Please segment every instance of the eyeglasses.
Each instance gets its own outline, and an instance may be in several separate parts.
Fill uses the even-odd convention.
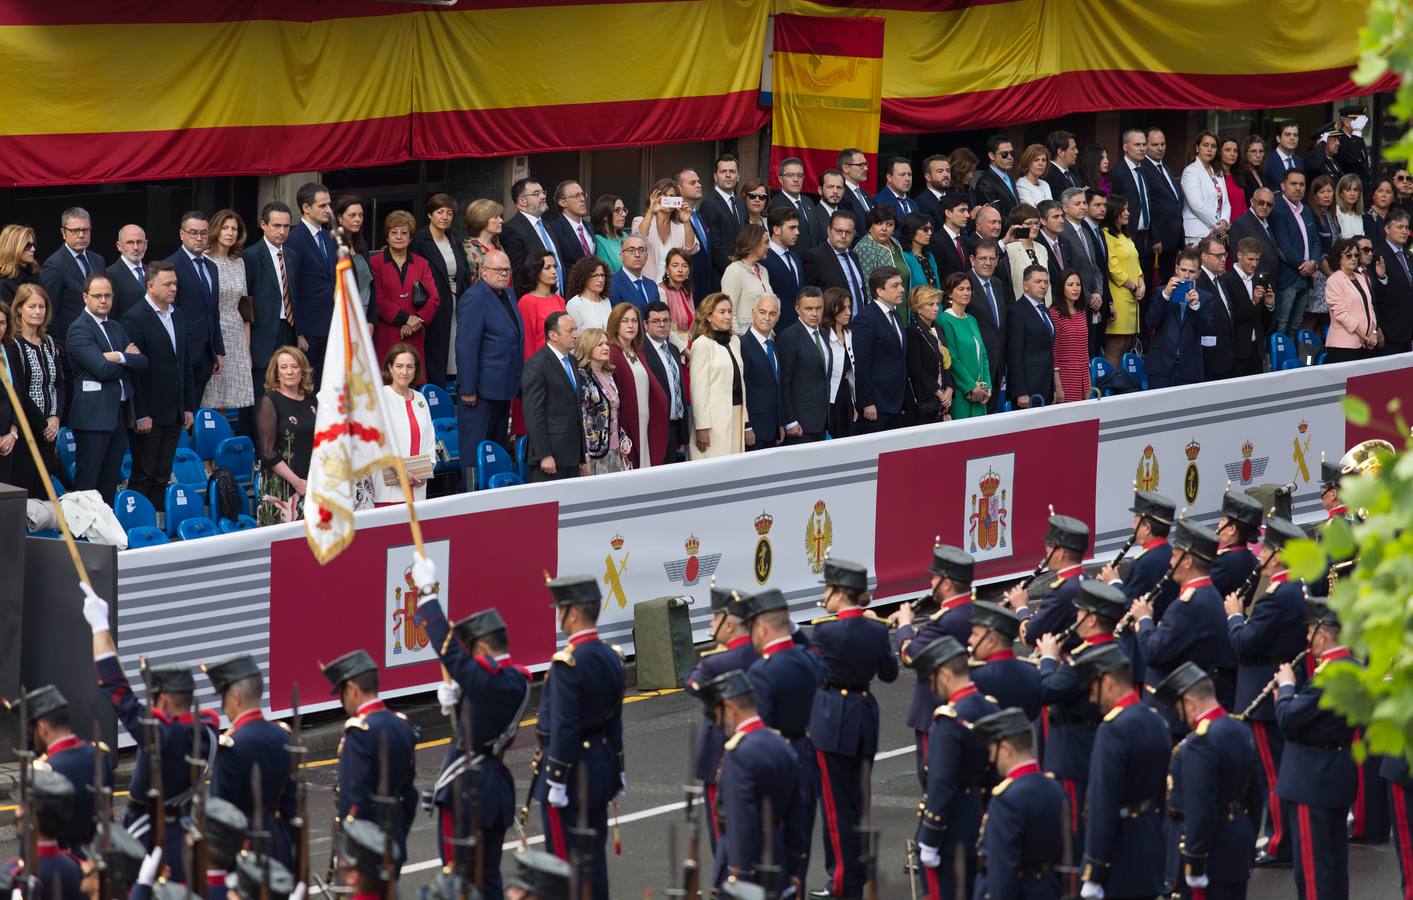
[[[1271,201],[1257,200],[1253,200],[1251,205],[1257,207],[1270,207],[1273,205]]]
[[[105,300],[103,299],[111,300],[115,294],[111,293],[88,293],[87,296],[96,300]]]
[[[748,199],[759,201],[764,201],[768,199],[768,194],[764,193],[749,193],[744,196]]]
[[[512,270],[508,267],[493,267],[482,265],[482,270],[490,274],[503,275],[509,275]]]
[[[209,230],[202,230],[184,229],[183,233],[187,234],[193,237],[207,237],[209,234]]]
[[[634,254],[645,254],[648,250],[644,247],[632,246],[634,247],[626,247],[622,248],[622,252]]]
[[[1006,150],[1004,151],[997,151],[997,155],[1002,158],[1011,158],[1015,155],[1013,150]]]
[[[1393,181],[1398,182],[1405,182],[1410,180],[1410,175],[1393,175]]]
[[[935,229],[929,225],[925,225],[916,230],[920,232],[932,233]]]
[[[67,228],[68,227],[60,229],[69,233],[78,235],[91,233],[91,227]]]
[[[868,164],[866,160],[862,160],[858,161],[852,162],[845,164],[845,167],[857,167],[866,168]]]
[[[1357,249],[1360,254],[1368,254],[1372,255],[1374,251],[1372,246],[1366,247],[1362,246]]]
[[[585,193],[581,191],[573,194],[567,194],[561,199],[570,200],[577,200],[585,198]]]

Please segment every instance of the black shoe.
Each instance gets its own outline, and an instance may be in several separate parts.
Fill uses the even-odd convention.
[[[1273,856],[1267,853],[1263,850],[1257,854],[1254,861],[1254,865],[1258,868],[1293,868],[1292,859]]]

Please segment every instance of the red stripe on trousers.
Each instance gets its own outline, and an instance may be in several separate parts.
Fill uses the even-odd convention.
[[[714,783],[710,783],[706,785],[706,793],[709,821],[709,825],[714,843],[720,840],[716,810],[718,785]]]
[[[1366,784],[1365,777],[1365,764],[1361,763],[1356,768],[1357,789],[1352,811],[1353,818],[1351,832],[1351,837],[1365,837],[1367,805],[1365,795]],[[1353,740],[1357,743],[1361,738],[1361,731],[1356,729],[1354,733]]]
[[[833,788],[830,779],[824,751],[816,749],[817,764],[821,775],[821,796],[825,811],[827,836],[833,849],[835,868],[832,883],[832,890],[835,895],[841,895],[844,875],[844,863],[840,840]]]
[[[1041,711],[1042,731],[1042,740],[1048,744],[1049,733],[1048,712],[1048,706],[1043,706]]]
[[[924,871],[926,879],[926,888],[928,900],[943,900],[940,893],[940,882],[935,868],[929,867],[924,867]]]
[[[1268,806],[1271,825],[1271,836],[1266,845],[1265,852],[1273,856],[1278,854],[1283,844],[1283,818],[1277,793],[1277,773],[1266,730],[1270,725],[1265,722],[1252,722],[1259,758],[1265,772],[1268,786]]]
[[[1071,828],[1072,832],[1078,832],[1077,799],[1077,783],[1068,779],[1061,779],[1061,782],[1067,795],[1071,816]]]
[[[1309,807],[1304,804],[1297,804],[1297,814],[1301,848],[1301,856],[1302,876],[1305,888],[1304,900],[1318,900],[1317,882],[1315,872],[1309,813]]]
[[[1195,888],[1191,888],[1192,900],[1206,900],[1206,888],[1196,887]]]
[[[448,808],[443,808],[441,820],[442,828],[442,862],[450,864],[454,856],[454,848],[451,841],[454,836],[454,825],[452,811]]]
[[[568,861],[568,849],[565,843],[563,829],[559,809],[552,805],[548,805],[548,816],[550,827],[550,837],[553,843],[552,852],[563,861]]]
[[[1394,814],[1394,828],[1397,840],[1399,862],[1403,885],[1403,900],[1413,900],[1413,836],[1410,836],[1410,827],[1404,789],[1397,784],[1391,783],[1391,796]]]

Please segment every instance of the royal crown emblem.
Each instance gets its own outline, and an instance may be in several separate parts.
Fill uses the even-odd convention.
[[[1187,460],[1194,461],[1197,459],[1201,449],[1200,443],[1194,438],[1190,440],[1184,449]]]
[[[622,549],[625,543],[625,539],[619,534],[615,534],[609,543],[613,550],[618,550]]]
[[[1298,423],[1297,428],[1298,432],[1303,435],[1309,430],[1309,424],[1306,420],[1302,420]]]
[[[1225,463],[1224,467],[1229,480],[1238,481],[1243,485],[1251,484],[1254,480],[1263,477],[1269,461],[1269,456],[1254,457],[1255,446],[1252,440],[1248,439],[1242,443],[1240,450],[1241,457],[1239,461]]]
[[[978,483],[979,495],[973,494],[971,498],[971,512],[968,519],[969,550],[973,553],[1006,547],[1007,510],[1006,505],[1007,491],[1001,487],[1002,479],[989,467]]]
[[[709,578],[716,572],[722,553],[700,554],[702,541],[693,533],[684,543],[684,548],[687,554],[685,558],[663,563],[668,580],[689,587],[698,583],[701,578]]]
[[[1249,440],[1242,444],[1241,453],[1243,459],[1250,459],[1254,451],[1254,447],[1251,441]]]
[[[699,551],[701,542],[694,534],[684,542],[684,546],[689,556],[695,556]]]
[[[995,496],[1001,484],[1001,479],[989,468],[987,473],[981,480],[978,485],[982,496],[988,498]]]
[[[764,511],[754,520],[754,525],[756,532],[760,535],[765,535],[769,533],[773,524],[773,518],[768,512]]]
[[[759,537],[756,543],[753,558],[753,574],[757,583],[763,585],[768,581],[773,565],[773,548],[767,535],[773,526],[773,517],[764,509],[761,514],[754,519],[754,527]]]
[[[1201,446],[1194,436],[1185,447],[1184,452],[1188,462],[1184,473],[1183,490],[1185,502],[1190,506],[1195,503],[1200,489],[1200,476],[1197,461]]]

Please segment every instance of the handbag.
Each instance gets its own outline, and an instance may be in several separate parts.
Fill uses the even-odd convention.
[[[252,298],[248,295],[244,295],[238,298],[237,308],[239,316],[242,322],[246,324],[253,324],[253,303]]]
[[[411,302],[414,311],[420,311],[429,299],[429,295],[419,279],[414,282],[412,289]]]

